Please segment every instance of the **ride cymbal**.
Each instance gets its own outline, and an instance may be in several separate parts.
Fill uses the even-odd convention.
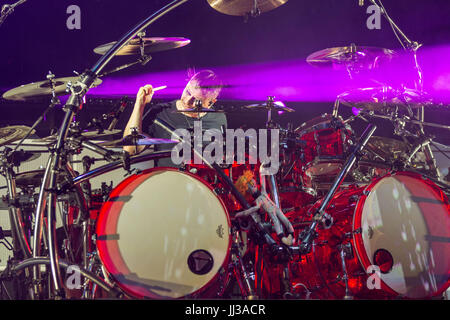
[[[141,54],[141,48],[144,48],[144,53],[146,54],[178,48],[188,45],[191,41],[189,39],[177,37],[149,37],[147,38],[137,38],[130,40],[128,44],[121,48],[116,55],[137,55]],[[116,41],[98,46],[94,50],[95,53],[102,55],[106,54],[116,42]]]

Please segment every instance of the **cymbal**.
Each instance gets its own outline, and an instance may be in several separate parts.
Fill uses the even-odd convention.
[[[168,50],[177,48],[185,46],[189,44],[190,40],[185,38],[175,37],[148,37],[146,38],[136,38],[129,41],[125,46],[120,49],[116,55],[133,55],[141,53],[141,41],[144,41],[144,50],[145,54]],[[98,46],[94,50],[95,53],[102,55],[106,54],[110,49],[116,42],[116,41]]]
[[[81,136],[82,136],[90,140],[99,140],[110,139],[117,135],[122,134],[122,130],[116,129],[112,129],[114,130],[104,130],[100,133],[98,130],[81,132]],[[55,135],[48,136],[41,139],[42,141],[47,142],[55,142],[58,138],[57,134],[53,134]]]
[[[414,109],[418,108],[422,106],[431,104],[432,100],[426,93],[422,93],[414,89],[401,89],[397,90],[390,87],[375,87],[371,88],[360,88],[351,90],[341,94],[338,97],[339,102],[346,106],[368,111],[377,111],[398,106],[408,106]]]
[[[144,146],[162,144],[170,144],[179,143],[179,141],[167,139],[151,138],[143,134],[136,135],[129,135],[119,140],[104,142],[98,144],[105,147],[114,147],[135,146]]]
[[[45,81],[35,82],[31,83],[14,88],[8,91],[3,94],[3,98],[7,100],[20,101],[25,101],[29,99],[40,97],[50,97],[52,94],[50,80],[43,80]],[[66,90],[69,82],[75,83],[80,78],[75,76],[76,77],[69,77],[59,78],[53,79],[55,93],[57,96],[61,96],[69,94]],[[102,80],[98,78],[94,81],[93,87],[99,86],[102,82]]]
[[[10,126],[2,128],[0,128],[0,146],[16,141],[17,141],[25,137],[28,132],[31,128],[26,126],[18,125],[14,126]],[[36,133],[35,132],[34,128],[31,133],[32,134]]]
[[[216,10],[224,14],[236,16],[244,16],[254,11],[255,0],[208,0],[209,5]],[[269,11],[278,7],[286,3],[289,0],[257,0],[256,5],[258,13],[263,13]]]
[[[194,109],[190,109],[178,110],[179,109],[172,111],[175,113],[222,113],[226,112],[223,110],[219,110],[211,108],[192,108]]]
[[[309,55],[306,60],[311,65],[319,67],[330,67],[334,68],[345,67],[350,65],[355,68],[371,69],[378,66],[379,62],[382,60],[390,60],[396,53],[392,50],[383,48],[364,46],[356,46],[353,44],[349,46],[329,48],[315,52]]]
[[[40,170],[26,171],[28,172],[18,173],[15,178],[16,186],[20,188],[33,187],[38,187],[41,185],[43,177],[44,177],[45,170],[43,169],[38,169]],[[64,180],[64,175],[60,174],[57,174],[57,182],[63,182]]]
[[[284,105],[284,103],[280,101],[276,101],[270,104],[266,103],[259,104],[255,104],[244,106],[243,109],[245,109],[253,111],[265,111],[272,110],[290,112],[295,112],[295,110]]]
[[[367,144],[367,148],[375,154],[381,156],[385,160],[398,158],[401,155],[407,153],[409,149],[408,144],[402,141],[390,138],[383,137],[377,136],[372,136],[369,140]]]
[[[17,150],[19,151],[15,151],[12,155],[11,161],[14,163],[17,163],[31,161],[35,160],[39,158],[41,154],[40,153],[22,150]]]
[[[123,131],[118,129],[114,129],[112,130],[104,130],[100,133],[98,130],[94,131],[86,131],[81,133],[82,136],[87,138],[91,140],[102,139],[106,139],[111,138],[117,135],[122,134]]]

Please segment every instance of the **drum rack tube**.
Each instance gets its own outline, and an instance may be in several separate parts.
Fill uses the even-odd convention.
[[[306,254],[310,252],[313,239],[315,236],[317,225],[321,221],[330,202],[341,184],[356,161],[359,154],[364,148],[376,129],[376,125],[370,123],[366,128],[362,135],[358,143],[354,148],[344,165],[339,174],[334,181],[330,189],[324,198],[320,206],[316,211],[314,215],[313,222],[307,228],[302,231],[299,237],[301,241],[299,248],[301,254]]]
[[[122,292],[113,287],[106,283],[101,279],[92,273],[80,267],[76,270],[83,276],[87,278],[99,286],[103,289],[110,295],[119,298],[122,294]],[[51,263],[49,258],[43,257],[33,257],[35,258],[30,258],[22,261],[16,265],[12,266],[9,272],[16,273],[23,269],[28,268],[34,266],[44,265],[49,266]],[[66,269],[74,265],[64,260],[58,259],[58,265],[63,268]]]
[[[99,167],[73,178],[72,185],[76,185],[111,171],[123,167],[123,163],[121,159],[116,161],[112,162]],[[153,160],[170,157],[171,151],[158,151],[160,152],[155,152],[143,155],[133,156],[129,158],[130,164],[134,164]],[[67,185],[62,187],[68,187]]]

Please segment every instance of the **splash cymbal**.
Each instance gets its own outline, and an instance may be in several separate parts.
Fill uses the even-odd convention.
[[[146,54],[178,48],[188,45],[191,41],[189,39],[177,37],[149,37],[145,38],[136,38],[129,41],[125,46],[120,49],[116,55],[137,55],[141,54],[141,47],[145,48],[144,49],[144,53]],[[106,54],[116,42],[116,41],[98,46],[94,50],[95,53],[102,55]]]

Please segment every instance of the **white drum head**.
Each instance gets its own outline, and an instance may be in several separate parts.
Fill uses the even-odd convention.
[[[218,273],[228,256],[230,241],[230,224],[227,212],[221,201],[207,185],[192,175],[174,170],[153,169],[146,173],[130,177],[113,190],[110,200],[106,202],[101,211],[97,228],[99,253],[102,261],[108,271],[124,290],[137,297],[163,298],[180,298],[193,293],[205,287]]]
[[[444,287],[449,279],[450,265],[450,217],[448,201],[444,199],[433,185],[427,183],[419,177],[406,174],[397,174],[383,178],[373,185],[369,186],[370,192],[365,199],[361,210],[355,215],[354,228],[362,227],[361,237],[358,241],[363,244],[357,249],[360,260],[366,269],[370,265],[379,265],[381,270],[380,277],[383,283],[398,294],[410,298],[420,298],[433,296],[437,292]]]

